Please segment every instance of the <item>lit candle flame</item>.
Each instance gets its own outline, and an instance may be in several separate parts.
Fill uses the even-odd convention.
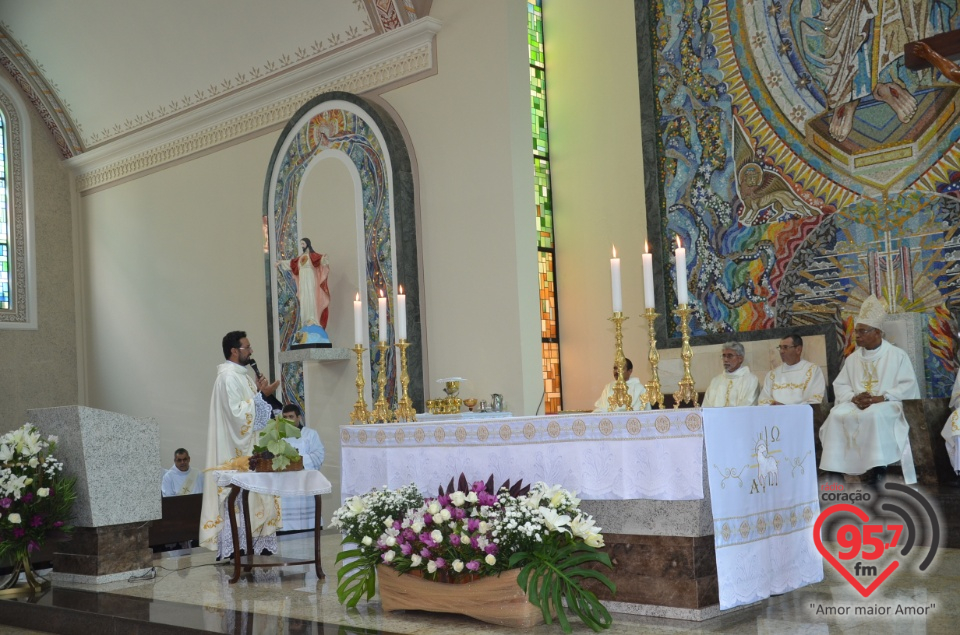
[[[679,235],[677,235],[676,238],[677,246],[678,248],[682,248],[682,244]]]
[[[404,293],[402,285],[399,285],[399,294],[401,295],[405,294]]]
[[[355,301],[359,301],[359,292],[357,292],[355,297]]]
[[[613,258],[616,258],[617,256],[615,245],[614,246],[613,244],[612,249]]]
[[[380,289],[379,292],[380,297],[384,297],[384,293],[383,289]]]
[[[649,253],[649,248],[648,241],[645,240],[645,253]]]

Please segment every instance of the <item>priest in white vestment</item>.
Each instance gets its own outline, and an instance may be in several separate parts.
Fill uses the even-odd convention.
[[[253,349],[243,331],[234,331],[224,336],[222,344],[226,361],[219,366],[211,400],[207,447],[207,458],[200,527],[200,546],[217,551],[220,559],[234,554],[229,520],[226,516],[226,501],[230,488],[217,487],[213,468],[240,457],[251,455],[258,431],[264,427],[271,417],[272,409],[262,396],[274,394],[280,380],[271,383],[263,376],[256,378],[247,370]],[[277,553],[276,529],[281,520],[280,497],[249,493],[251,527],[254,540],[254,551],[258,554],[265,550]],[[239,515],[240,547],[245,544],[245,527]]]
[[[300,438],[286,438],[289,444],[296,448],[303,460],[304,469],[313,470],[319,470],[323,463],[325,454],[324,447],[316,431],[304,425],[302,413],[299,407],[295,404],[288,404],[283,407],[282,414],[284,418],[295,422],[300,430]],[[284,532],[320,529],[315,527],[315,500],[313,495],[305,496],[286,496],[281,499],[282,517],[282,528]]]
[[[163,476],[161,486],[161,493],[163,497],[176,496],[203,493],[203,476],[201,472],[190,467],[190,456],[186,449],[179,448],[175,451],[174,464]]]
[[[791,334],[781,339],[778,349],[782,364],[766,375],[757,405],[822,404],[825,388],[825,380],[820,367],[802,358],[803,348],[803,340],[798,334]]]
[[[872,294],[864,302],[855,323],[854,331],[857,348],[845,361],[833,385],[836,403],[819,432],[823,450],[820,467],[824,471],[855,475],[863,474],[875,468],[870,480],[882,479],[888,465],[900,460],[906,484],[916,483],[915,468],[908,438],[909,427],[903,412],[902,400],[920,398],[919,388],[912,364],[906,352],[884,340],[882,328],[886,313],[883,303]]]
[[[953,411],[942,430],[941,434],[945,441],[946,449],[949,456],[952,468],[960,476],[960,440],[960,375],[959,373],[953,387],[949,406]]]
[[[743,365],[745,353],[744,347],[738,342],[731,341],[724,344],[722,350],[722,362],[724,369],[723,373],[713,378],[704,396],[702,407],[720,407],[749,406],[756,405],[759,391],[759,382],[757,378],[750,370],[748,366]]]
[[[633,368],[632,362],[629,358],[625,358],[624,371],[624,380],[626,384],[627,391],[631,398],[631,405],[630,410],[648,410],[652,407],[642,401],[646,393],[646,388],[639,379],[631,377]],[[614,389],[617,377],[617,368],[615,364],[613,368],[614,380],[605,386],[599,398],[595,404],[594,412],[606,412],[610,411],[610,398],[614,393]],[[615,410],[620,411],[627,410],[624,406],[620,406]]]

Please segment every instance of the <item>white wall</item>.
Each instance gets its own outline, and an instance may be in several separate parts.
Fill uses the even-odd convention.
[[[647,328],[644,320],[641,260],[646,232],[634,12],[631,0],[614,0],[586,3],[575,0],[549,0],[544,10],[548,113],[557,251],[557,278],[564,409],[591,409],[604,385],[611,380],[614,351],[610,278],[611,246],[615,244],[621,259],[624,314],[630,318],[623,324],[624,352],[634,363],[636,376],[646,382]]]
[[[437,395],[436,378],[452,375],[468,377],[461,394],[484,397],[493,392],[504,393],[507,406],[518,414],[534,412],[542,390],[525,17],[525,3],[503,1],[478,3],[437,1],[431,14],[444,22],[437,41],[439,74],[382,95],[405,125],[419,166],[420,235],[424,267],[422,295],[429,370],[428,394]],[[204,467],[209,401],[224,332],[246,329],[264,371],[268,358],[261,222],[263,187],[271,153],[280,133],[274,132],[86,196],[80,201],[84,268],[86,372],[89,406],[158,419],[161,430],[161,454],[166,465],[179,445],[189,449],[199,467]],[[324,160],[306,180],[304,204],[320,213],[336,209],[323,226],[305,220],[304,232],[321,251],[325,242],[333,252],[331,337],[352,343],[351,301],[357,285],[355,241],[345,209],[351,205],[350,187],[328,189],[322,184],[346,169]],[[337,425],[346,423],[355,397],[353,362],[308,366],[306,381],[308,417],[324,441],[331,471],[339,465]],[[322,236],[325,230],[344,236]]]

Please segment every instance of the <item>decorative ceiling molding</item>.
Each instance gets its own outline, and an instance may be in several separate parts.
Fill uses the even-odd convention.
[[[85,193],[189,157],[285,123],[306,101],[321,93],[335,90],[361,94],[436,72],[435,37],[442,23],[433,18],[424,18],[368,40],[361,46],[350,48],[256,83],[214,102],[197,107],[176,117],[126,135],[70,159],[65,163],[76,172],[79,192]]]
[[[63,157],[68,158],[84,152],[84,146],[76,133],[77,129],[68,113],[67,109],[60,101],[52,87],[45,80],[41,71],[35,67],[24,50],[8,33],[4,25],[0,23],[0,64],[23,92],[53,135]]]

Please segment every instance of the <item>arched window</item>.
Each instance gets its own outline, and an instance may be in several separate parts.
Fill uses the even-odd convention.
[[[30,144],[29,111],[14,85],[5,78],[0,76],[0,329],[37,329],[36,294],[33,252],[33,220],[31,212],[31,185],[28,168],[30,164]]]

